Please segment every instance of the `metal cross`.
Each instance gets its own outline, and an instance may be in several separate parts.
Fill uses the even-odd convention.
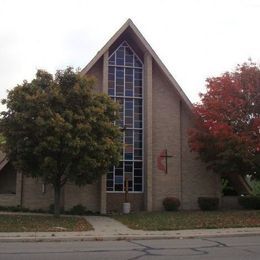
[[[165,158],[165,164],[166,162],[165,170],[166,175],[168,171],[168,158],[172,158],[174,156],[168,155],[168,152],[166,148],[164,151],[164,155],[162,155],[159,157]]]

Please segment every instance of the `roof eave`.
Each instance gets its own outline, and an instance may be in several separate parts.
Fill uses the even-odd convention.
[[[108,51],[110,47],[124,31],[129,27],[132,22],[131,19],[128,19],[125,23],[110,39],[103,47],[86,66],[82,69],[81,73],[84,75],[88,72],[97,61]]]

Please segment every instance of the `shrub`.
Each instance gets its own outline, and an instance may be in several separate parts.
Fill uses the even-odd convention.
[[[198,200],[198,202],[200,209],[204,211],[217,210],[219,206],[219,198],[215,197],[199,197]]]
[[[83,205],[79,204],[77,205],[76,205],[69,211],[68,212],[69,214],[74,215],[84,215],[87,211],[85,207]]]
[[[22,207],[19,205],[15,206],[0,206],[0,211],[18,212],[24,212],[41,213],[46,213],[47,211],[48,210],[40,209],[42,208],[36,209],[31,209],[23,207]]]
[[[163,200],[163,205],[165,209],[165,210],[170,211],[174,211],[178,210],[180,206],[180,202],[178,198],[174,197],[168,197]]]
[[[54,212],[54,204],[50,204],[49,209],[48,213],[49,212],[51,214],[55,213]]]
[[[260,196],[254,196],[250,195],[248,196],[240,196],[238,199],[239,204],[244,208],[247,209],[253,209],[257,210],[260,209]]]
[[[53,214],[54,214],[54,204],[50,204],[49,208],[48,213]],[[60,213],[62,214],[66,213],[64,211],[64,207],[60,207]]]
[[[29,212],[30,210],[28,208],[20,207],[20,205],[16,205],[18,206],[0,206],[0,211],[4,211],[15,212]]]
[[[36,209],[30,210],[30,212],[37,213],[46,213],[50,212],[47,210],[41,209],[43,208],[40,208]]]

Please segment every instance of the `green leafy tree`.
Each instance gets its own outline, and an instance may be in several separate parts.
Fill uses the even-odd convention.
[[[71,67],[63,71],[57,71],[55,77],[45,71],[39,70],[35,78],[30,82],[25,81],[9,92],[7,98],[1,102],[7,106],[7,111],[2,112],[0,130],[5,138],[5,150],[9,158],[13,161],[16,168],[28,176],[39,177],[45,182],[53,185],[54,193],[55,215],[60,216],[60,196],[62,187],[69,181],[77,185],[83,185],[91,183],[101,175],[106,173],[108,167],[117,163],[120,157],[121,144],[120,139],[121,133],[119,128],[113,123],[118,117],[118,106],[105,94],[94,93],[93,88],[94,80],[80,75],[80,73],[75,73]]]

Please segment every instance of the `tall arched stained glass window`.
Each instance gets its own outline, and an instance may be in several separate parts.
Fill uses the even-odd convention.
[[[123,133],[123,146],[121,160],[118,166],[110,169],[107,175],[107,191],[114,192],[120,192],[124,191],[125,181],[127,179],[130,192],[143,192],[143,63],[128,44],[125,40],[109,57],[108,80],[108,95],[120,104],[120,118],[116,123],[121,127],[125,129]]]

